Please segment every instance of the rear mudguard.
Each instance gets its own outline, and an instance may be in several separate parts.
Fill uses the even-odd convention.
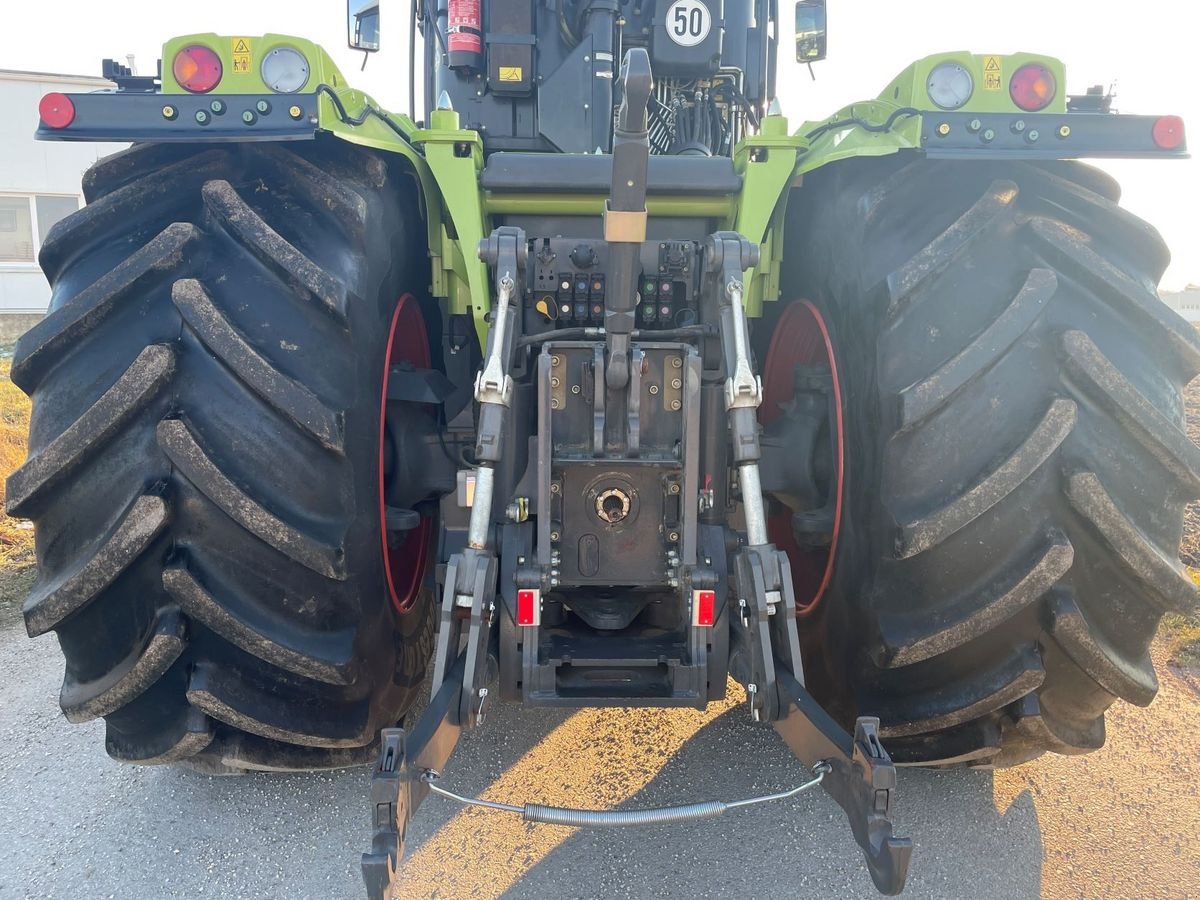
[[[715,204],[684,198],[649,198],[648,213],[705,217],[717,227],[734,230],[761,246],[761,262],[747,274],[746,313],[760,317],[764,303],[778,299],[785,208],[791,190],[806,174],[849,159],[907,153],[974,159],[1057,159],[1099,156],[1173,158],[1187,157],[1186,144],[1163,150],[1151,137],[1158,118],[1068,111],[1065,66],[1054,58],[1033,54],[985,55],[958,52],[933,55],[911,64],[874,99],[848,106],[826,120],[807,122],[793,132],[782,115],[766,115],[757,134],[748,136],[735,149],[734,162],[743,186],[729,202]],[[173,38],[163,47],[165,61],[189,44],[202,44],[218,53],[225,71],[218,94],[195,95],[184,91],[167,68],[159,91],[70,95],[78,111],[72,125],[54,130],[42,122],[37,137],[51,140],[230,141],[313,139],[318,132],[400,157],[419,185],[432,269],[431,295],[444,299],[451,314],[471,315],[482,346],[486,341],[489,299],[486,269],[477,257],[477,245],[494,227],[492,200],[478,183],[485,161],[480,133],[461,128],[457,112],[435,109],[424,128],[405,115],[386,112],[364,93],[351,88],[328,54],[314,42],[282,35],[242,36],[195,34]],[[262,58],[282,45],[302,51],[311,64],[309,80],[296,95],[273,94],[259,75]],[[1055,100],[1040,113],[1023,113],[1009,96],[1009,80],[1019,67],[1035,61],[1047,68],[1059,87]],[[934,68],[949,61],[968,71],[975,89],[966,104],[953,112],[936,109],[925,87]],[[598,214],[603,197],[545,194],[503,198],[507,211],[583,216]],[[271,112],[242,118],[265,99]],[[213,103],[224,104],[221,114],[208,115]]]

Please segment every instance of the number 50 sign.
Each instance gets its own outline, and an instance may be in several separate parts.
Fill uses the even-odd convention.
[[[667,10],[666,23],[666,30],[670,40],[678,45],[686,47],[696,46],[705,40],[711,30],[711,15],[707,6],[699,0],[675,0]]]

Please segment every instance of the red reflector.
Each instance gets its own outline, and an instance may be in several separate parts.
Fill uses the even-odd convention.
[[[1051,71],[1042,65],[1034,63],[1023,66],[1014,73],[1010,82],[1010,94],[1014,103],[1023,110],[1033,112],[1046,108],[1055,98],[1057,91],[1056,79]]]
[[[715,611],[716,595],[714,590],[693,590],[692,617],[693,625],[703,627],[712,627],[715,622]]]
[[[518,589],[517,594],[517,625],[522,626],[540,626],[541,605],[540,600],[540,590],[528,589]]]
[[[1185,127],[1182,118],[1175,116],[1165,116],[1158,119],[1155,123],[1152,130],[1153,140],[1158,147],[1164,150],[1175,150],[1183,145],[1185,138]]]
[[[73,103],[67,95],[57,92],[52,92],[45,95],[39,103],[39,114],[43,122],[49,127],[57,129],[69,126],[73,121],[75,114],[75,109]]]
[[[221,80],[223,73],[222,61],[213,50],[202,45],[190,45],[177,52],[172,65],[172,72],[177,83],[186,90],[193,93],[205,93],[213,90]]]

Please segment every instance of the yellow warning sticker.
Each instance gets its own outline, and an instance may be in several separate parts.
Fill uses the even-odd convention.
[[[522,67],[518,66],[499,66],[499,80],[502,82],[518,82],[522,81],[523,71]]]
[[[248,74],[251,70],[252,43],[250,38],[246,37],[231,37],[232,69],[235,74]]]
[[[1002,91],[1003,78],[1002,63],[1002,57],[998,55],[989,55],[984,57],[983,74],[983,89],[989,91]]]

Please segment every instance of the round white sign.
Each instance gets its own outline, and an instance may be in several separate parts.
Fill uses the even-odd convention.
[[[696,46],[705,40],[711,30],[711,15],[707,6],[699,0],[675,0],[667,10],[665,27],[668,35],[672,41],[678,45],[686,47]]]

